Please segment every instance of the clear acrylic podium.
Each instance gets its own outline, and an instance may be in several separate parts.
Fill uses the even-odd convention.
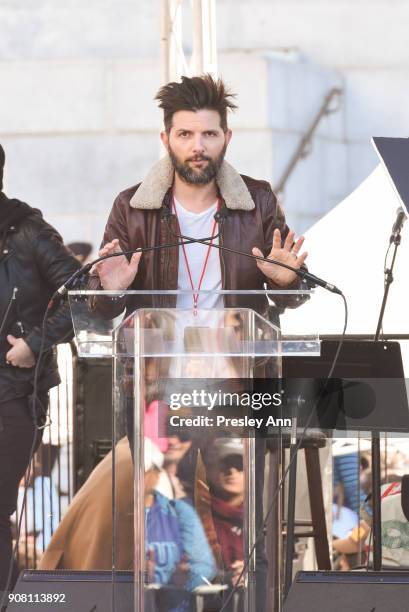
[[[142,291],[118,292],[72,291],[69,297],[79,357],[113,356],[113,407],[112,474],[113,478],[112,529],[113,593],[122,571],[134,571],[134,612],[200,612],[205,609],[253,612],[261,612],[268,569],[258,558],[263,557],[264,539],[262,528],[263,517],[264,437],[273,435],[279,444],[282,433],[291,433],[291,420],[280,392],[281,362],[282,355],[319,355],[320,345],[316,333],[287,337],[267,315],[275,310],[270,303],[303,300],[309,291],[221,291],[219,295],[212,294],[212,308],[200,308],[210,296],[201,291],[197,310],[177,308],[179,298],[188,292],[172,291]],[[114,594],[111,609],[116,609]],[[280,576],[275,587],[280,590]]]

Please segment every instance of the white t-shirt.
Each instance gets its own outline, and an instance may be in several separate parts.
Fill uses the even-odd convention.
[[[217,210],[217,202],[206,210],[200,213],[195,213],[187,210],[175,199],[176,210],[181,234],[194,238],[207,238],[211,236],[214,224],[214,216]],[[193,243],[184,246],[192,278],[194,290],[197,291],[208,249],[208,246],[197,243]],[[213,291],[221,290],[221,271],[219,249],[211,248],[200,290]],[[179,248],[178,281],[178,289],[191,291],[191,285],[182,246]],[[199,297],[198,308],[206,309],[223,308],[223,297],[213,294],[208,294]],[[186,294],[177,296],[177,308],[188,309],[193,309],[193,294]],[[216,225],[215,234],[219,231],[220,226]],[[214,244],[219,244],[218,237],[214,241]]]

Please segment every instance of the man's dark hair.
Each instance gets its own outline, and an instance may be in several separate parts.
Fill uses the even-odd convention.
[[[5,153],[3,148],[0,143],[0,192],[3,188],[3,176],[5,161]]]
[[[172,126],[172,118],[174,113],[184,110],[193,111],[197,111],[203,109],[214,110],[218,112],[220,116],[220,125],[224,132],[227,130],[227,109],[233,110],[237,108],[232,99],[236,96],[228,90],[221,79],[214,79],[209,73],[201,76],[190,77],[182,76],[180,83],[176,82],[171,82],[160,88],[155,98],[159,103],[159,107],[163,109],[164,113],[164,124],[168,134]]]

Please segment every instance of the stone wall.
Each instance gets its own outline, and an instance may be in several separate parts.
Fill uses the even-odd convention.
[[[66,0],[63,4],[49,0],[0,0],[0,139],[7,151],[6,191],[39,207],[67,240],[86,239],[98,245],[113,198],[122,189],[139,181],[159,154],[160,115],[152,101],[160,82],[159,47],[159,0],[149,2],[122,0]],[[331,86],[341,86],[344,92],[340,110],[321,121],[310,155],[300,162],[287,185],[284,201],[289,221],[299,232],[305,229],[359,184],[378,162],[369,142],[371,135],[406,135],[409,130],[409,109],[403,104],[408,88],[409,46],[405,44],[409,7],[405,0],[334,0],[328,1],[292,0],[217,0],[217,25],[220,73],[238,94],[240,110],[230,118],[234,134],[228,156],[241,172],[276,182]]]

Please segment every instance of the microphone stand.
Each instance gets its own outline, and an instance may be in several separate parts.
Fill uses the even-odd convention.
[[[382,540],[381,517],[381,466],[380,443],[380,431],[373,431],[371,439],[372,475],[372,492],[373,514],[372,528],[373,538],[373,571],[381,571],[382,567]],[[397,210],[397,219],[393,227],[389,243],[394,245],[393,255],[390,267],[384,267],[385,279],[384,292],[376,332],[374,337],[374,341],[379,341],[380,337],[385,309],[389,294],[390,287],[394,279],[393,272],[398,248],[401,242],[401,229],[403,222],[401,215],[401,209]]]

